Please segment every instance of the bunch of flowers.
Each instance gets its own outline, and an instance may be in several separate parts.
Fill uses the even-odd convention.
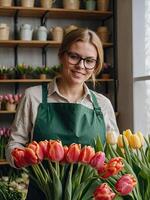
[[[13,74],[14,70],[14,68],[12,67],[10,67],[3,65],[1,66],[0,67],[0,79],[5,79],[10,78],[8,76]]]
[[[12,155],[14,158],[15,165],[19,168],[24,167],[28,167],[30,177],[45,196],[45,200],[63,200],[61,199],[70,200],[109,200],[121,198],[121,196],[127,195],[131,193],[136,184],[136,180],[133,175],[129,174],[124,174],[124,164],[121,157],[116,157],[109,160],[105,158],[105,153],[99,150],[99,147],[94,148],[90,146],[85,146],[81,148],[81,144],[72,144],[68,146],[63,146],[61,141],[55,140],[51,140],[49,141],[45,140],[38,143],[35,140],[24,148],[16,148],[12,151]]]
[[[28,78],[28,75],[31,75],[32,77],[33,67],[31,65],[27,65],[23,63],[22,64],[18,64],[15,68],[16,74],[19,78]]]
[[[11,132],[10,128],[0,128],[0,159],[4,159],[5,157],[5,148],[8,141],[9,135],[10,137]]]
[[[130,129],[127,130],[122,132],[124,133],[120,135],[119,134],[118,139],[113,132],[109,132],[107,135],[107,143],[106,147],[107,157],[111,156],[115,157],[116,156],[120,156],[124,159],[125,167],[126,172],[129,172],[135,175],[137,181],[137,185],[133,191],[133,195],[131,195],[131,199],[136,200],[146,200],[150,199],[150,135],[146,138],[147,137],[144,138],[143,134],[139,131],[133,134]],[[141,185],[142,183],[142,187],[140,187]]]
[[[22,97],[22,94],[5,94],[4,96],[3,94],[3,99],[5,102],[9,102],[11,104],[16,104],[17,105]]]

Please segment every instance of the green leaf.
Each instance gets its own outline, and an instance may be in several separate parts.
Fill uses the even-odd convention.
[[[95,150],[96,152],[100,151],[104,151],[104,147],[101,140],[100,136],[98,136],[95,141]]]

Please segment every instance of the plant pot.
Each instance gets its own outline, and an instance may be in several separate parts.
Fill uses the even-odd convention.
[[[104,73],[101,75],[102,79],[110,79],[110,74]]]
[[[109,7],[109,0],[97,0],[97,9],[100,11],[108,11]]]
[[[0,26],[0,40],[9,40],[9,33],[10,31],[8,26],[6,25],[8,24],[5,24],[1,23]]]
[[[6,105],[6,110],[9,111],[15,111],[16,109],[16,104],[11,103],[7,102]]]
[[[96,1],[94,0],[88,0],[85,2],[85,6],[86,10],[95,10],[96,5]]]
[[[48,9],[52,7],[52,4],[56,1],[54,0],[40,0],[40,3],[41,7],[46,8]]]
[[[1,74],[0,76],[0,80],[4,80],[8,79],[8,75],[6,74]]]
[[[106,26],[102,26],[97,29],[97,33],[103,43],[107,43],[109,40],[110,33],[109,32],[107,27]]]
[[[24,7],[34,7],[34,0],[21,0],[21,6]]]
[[[0,0],[0,6],[8,7],[12,6],[12,0]]]
[[[47,75],[45,74],[40,74],[39,78],[43,80],[47,79]]]
[[[78,0],[63,0],[63,7],[66,9],[79,9],[80,7],[80,1]]]

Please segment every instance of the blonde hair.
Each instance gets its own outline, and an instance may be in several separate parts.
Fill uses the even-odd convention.
[[[93,31],[87,28],[78,28],[74,30],[65,35],[64,39],[63,40],[59,49],[59,51],[58,55],[60,59],[64,54],[65,52],[69,50],[70,46],[74,43],[79,41],[88,42],[94,46],[96,48],[98,57],[97,58],[97,62],[96,67],[92,75],[92,79],[95,86],[95,78],[100,72],[102,68],[103,64],[103,49],[101,41],[97,34]]]

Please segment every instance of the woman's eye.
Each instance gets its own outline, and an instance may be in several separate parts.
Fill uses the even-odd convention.
[[[71,53],[70,58],[77,60],[79,59],[79,56],[74,54],[72,54]]]
[[[90,64],[91,63],[95,63],[95,60],[93,59],[86,59],[86,63]]]

